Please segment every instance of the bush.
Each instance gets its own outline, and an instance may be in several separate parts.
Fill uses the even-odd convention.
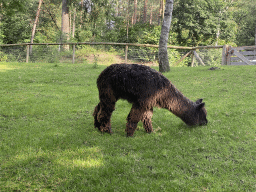
[[[5,53],[0,51],[0,62],[6,62],[8,58],[8,57]]]
[[[54,63],[59,62],[60,58],[60,54],[58,48],[59,47],[53,46],[41,45],[43,46],[33,46],[32,49],[32,54],[30,56],[30,62],[43,62]]]
[[[191,59],[188,57],[186,57],[183,61],[176,65],[176,64],[181,58],[185,53],[186,55],[186,53],[179,51],[175,49],[168,49],[168,57],[170,65],[171,66],[176,66],[180,67],[189,66],[190,62]]]
[[[221,58],[222,52],[222,50],[220,49],[199,49],[201,50],[197,50],[197,52],[200,57],[203,61],[205,65],[210,66],[220,66],[222,62],[222,56]],[[195,66],[201,65],[196,59],[195,64]]]

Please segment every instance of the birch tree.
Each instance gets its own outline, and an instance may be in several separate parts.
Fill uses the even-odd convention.
[[[33,24],[32,33],[30,43],[33,43],[34,38],[36,29],[36,25],[37,25],[39,19],[39,15],[40,13],[41,7],[43,0],[39,0],[38,8],[37,11],[35,20]],[[30,45],[29,48],[28,52],[31,54],[32,52],[32,45]]]
[[[170,71],[169,61],[168,59],[167,46],[169,34],[172,17],[173,6],[174,0],[166,0],[165,10],[162,25],[161,33],[159,43],[159,53],[158,51],[159,59],[159,71],[161,72],[165,72]]]

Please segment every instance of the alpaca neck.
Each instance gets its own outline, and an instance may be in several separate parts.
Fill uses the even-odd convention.
[[[187,110],[188,112],[193,106],[193,102],[191,101],[187,98],[177,89],[171,84],[165,97],[165,106],[162,107],[165,108],[172,112],[174,114],[179,117],[183,117]]]

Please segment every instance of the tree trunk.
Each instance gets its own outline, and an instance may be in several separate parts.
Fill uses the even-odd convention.
[[[39,0],[39,3],[37,11],[35,20],[33,25],[31,39],[30,43],[33,43],[34,38],[36,29],[36,26],[38,21],[41,8],[41,5],[43,0]],[[31,55],[32,51],[32,45],[30,45],[29,48],[29,50],[28,50]]]
[[[164,13],[163,9],[164,11],[163,5],[164,7],[164,0],[160,0],[159,12],[158,21],[158,25],[160,25],[162,20],[163,20],[163,11]]]
[[[256,45],[256,26],[255,28],[255,47]]]
[[[62,34],[61,37],[61,43],[63,43],[67,41],[68,39],[69,41],[69,15],[68,0],[62,0],[62,17],[61,30]],[[67,45],[63,45],[63,49],[65,50],[69,50],[69,46]]]
[[[74,7],[73,19],[72,32],[72,38],[76,37],[75,36],[75,26],[76,14],[76,10]]]
[[[137,20],[137,0],[134,0],[134,10],[133,23],[132,22],[133,25],[136,24]]]
[[[165,13],[164,4],[164,0],[162,0],[162,15],[161,13],[162,17],[162,21],[164,18],[164,11]]]
[[[146,23],[147,21],[147,6],[148,0],[144,0],[144,5],[143,18],[143,23]]]
[[[126,18],[127,23],[126,29],[127,35],[127,44],[129,41],[129,5],[130,1],[128,0],[127,3],[127,15],[126,13],[127,19]]]
[[[80,30],[82,28],[83,18],[83,4],[84,0],[81,0],[81,9],[80,22]]]
[[[115,10],[116,10],[114,15],[115,17],[119,16],[119,1],[116,2],[116,6]]]
[[[151,5],[150,8],[151,8],[150,11],[150,19],[149,23],[152,24],[153,16],[153,5]]]
[[[217,29],[216,37],[216,41],[215,46],[219,45],[218,44],[219,37],[220,33],[220,28]]]
[[[159,71],[161,72],[165,72],[170,71],[169,61],[168,59],[167,46],[169,34],[171,22],[172,16],[173,6],[174,0],[166,0],[166,3],[164,15],[164,20],[163,18],[161,33],[159,43]]]

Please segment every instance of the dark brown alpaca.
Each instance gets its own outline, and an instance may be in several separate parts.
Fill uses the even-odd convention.
[[[138,122],[141,120],[146,131],[148,133],[153,132],[151,118],[153,114],[153,107],[159,107],[167,109],[180,118],[188,125],[202,125],[207,124],[205,103],[202,103],[202,99],[197,100],[196,102],[192,102],[187,98],[165,77],[162,74],[151,68],[146,66],[134,64],[129,65],[127,64],[113,64],[105,69],[99,76],[97,80],[97,86],[98,86],[100,102],[95,108],[93,113],[94,119],[94,125],[102,132],[112,133],[110,120],[112,112],[115,110],[115,104],[118,99],[124,99],[133,104],[130,112],[127,118],[126,131],[128,136],[132,136],[134,133]]]

